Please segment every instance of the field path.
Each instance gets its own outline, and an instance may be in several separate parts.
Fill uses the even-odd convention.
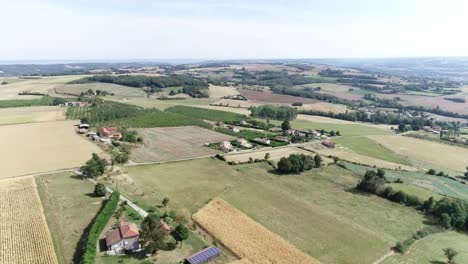
[[[391,250],[384,255],[372,263],[373,264],[378,264],[382,263],[385,259],[395,254],[396,254],[394,250]]]

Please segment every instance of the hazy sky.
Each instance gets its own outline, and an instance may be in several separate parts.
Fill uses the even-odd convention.
[[[338,57],[393,57],[416,56],[468,56],[468,0],[322,0],[318,1],[242,0],[165,0],[0,0],[0,60],[127,59],[159,59],[182,58],[219,59],[246,58],[315,58]]]

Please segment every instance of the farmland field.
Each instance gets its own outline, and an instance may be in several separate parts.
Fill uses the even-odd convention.
[[[187,106],[176,106],[164,110],[171,113],[174,113],[192,117],[197,118],[214,121],[238,121],[246,119],[246,116],[229,112],[224,111],[207,109],[191,107]]]
[[[239,94],[239,93],[236,88],[227,86],[219,86],[211,85],[210,83],[209,90],[209,96],[212,98],[220,98],[226,96]]]
[[[390,257],[381,263],[384,264],[418,264],[423,263],[442,264],[446,263],[447,259],[444,255],[443,249],[449,247],[455,249],[459,253],[455,258],[456,263],[462,264],[463,263],[468,263],[468,236],[465,234],[453,232],[445,232],[443,233],[433,234],[413,244],[408,252],[403,255],[398,254]]]
[[[314,169],[300,175],[278,176],[269,172],[270,167],[263,163],[235,165],[244,176],[235,187],[222,194],[222,198],[273,232],[281,236],[300,249],[324,263],[371,263],[390,249],[397,241],[408,238],[413,232],[425,226],[424,221],[425,217],[413,209],[387,201],[381,198],[351,192],[358,180],[357,176],[337,166],[328,166],[318,170]]]
[[[93,152],[98,153],[102,152],[100,148],[94,144],[78,136],[75,131],[75,121],[59,121],[57,122],[48,122],[0,126],[0,156],[2,160],[2,173],[1,178],[7,178],[22,175],[49,171],[82,166],[84,162],[90,158]],[[46,151],[47,155],[43,156]]]
[[[114,182],[107,182],[112,186],[118,185],[120,192],[135,201],[141,206],[145,208],[152,206],[157,206],[165,196],[169,197],[171,200],[169,207],[172,209],[188,208],[192,213],[196,211],[210,199],[218,195],[235,184],[241,175],[223,161],[210,158],[150,165],[129,166],[127,175],[110,179]]]
[[[407,160],[402,156],[398,155],[391,150],[383,146],[368,138],[364,137],[340,137],[333,139],[333,141],[349,149],[353,152],[363,155],[368,156],[387,161],[395,163],[404,164],[408,164]]]
[[[47,221],[54,244],[57,257],[60,263],[72,263],[72,261],[80,239],[85,229],[91,222],[101,207],[102,199],[89,195],[93,192],[94,186],[90,182],[84,181],[74,173],[66,172],[40,176],[35,177]]]
[[[247,152],[236,153],[225,155],[224,156],[227,162],[228,161],[241,162],[245,162],[249,161],[249,158],[256,159],[264,159],[266,153],[270,153],[270,160],[279,160],[280,158],[288,156],[292,154],[310,154],[310,152],[302,150],[298,148],[292,147],[283,147],[281,148],[269,148],[264,150],[251,152],[247,151]]]
[[[37,96],[25,95],[18,95],[18,93],[26,91],[35,92],[40,93],[47,94],[52,91],[52,94],[54,88],[62,86],[65,83],[74,80],[79,79],[85,77],[82,75],[64,75],[66,76],[43,77],[36,79],[21,79],[15,78],[15,81],[10,83],[6,85],[2,85],[0,91],[0,100],[13,99],[26,99],[37,98]]]
[[[189,106],[198,105],[209,105],[210,103],[214,103],[217,99],[207,98],[203,98],[197,99],[193,98],[189,98],[182,100],[159,100],[155,98],[124,97],[116,96],[107,96],[104,99],[109,101],[113,101],[123,103],[134,105],[146,108],[156,108],[162,110],[171,107],[179,105],[185,105]]]
[[[295,102],[302,102],[305,104],[310,104],[319,102],[318,100],[307,98],[292,96],[288,95],[276,94],[266,91],[263,92],[245,89],[241,89],[243,90],[240,90],[240,94],[244,96],[249,100],[254,102],[267,103],[274,103],[291,104]]]
[[[347,109],[348,108],[344,105],[334,104],[326,102],[319,102],[310,104],[305,104],[298,109],[302,110],[308,110],[325,112],[340,113],[345,113]]]
[[[0,240],[0,263],[4,264],[15,263],[30,263],[35,264],[52,263],[58,263],[57,259],[55,255],[51,236],[49,232],[38,193],[36,189],[36,185],[32,177],[4,180],[0,181],[0,208],[1,212],[0,217]]]
[[[139,135],[143,137],[144,141],[142,147],[134,148],[132,151],[131,160],[138,162],[158,161],[191,158],[202,156],[214,155],[220,152],[202,145],[205,143],[215,143],[227,140],[233,140],[233,138],[229,136],[199,127],[188,126],[186,127],[150,128],[144,129],[136,129]]]
[[[24,123],[39,122],[54,121],[65,120],[65,112],[66,108],[61,107],[57,106],[38,106],[36,107],[31,107],[9,108],[4,108],[0,109],[0,125],[15,124]]]
[[[407,156],[412,159],[421,161],[428,164],[421,165],[426,169],[430,168],[430,164],[434,164],[440,167],[450,169],[456,171],[464,171],[467,165],[468,148],[458,147],[445,144],[418,139],[400,136],[372,136],[371,139],[400,155]]]
[[[98,90],[105,91],[109,93],[113,93],[117,96],[126,97],[145,97],[146,93],[141,88],[137,88],[126,86],[110,83],[88,83],[84,84],[66,84],[59,86],[55,88],[55,92],[60,94],[61,93],[73,94],[74,95],[79,96],[81,92],[87,92],[90,88],[94,91]]]
[[[280,237],[257,223],[253,220],[221,199],[214,199],[193,215],[193,219],[236,255],[241,258],[248,258],[253,264],[270,263],[287,264],[291,263],[300,264],[316,264],[321,263],[316,260],[308,256]]]

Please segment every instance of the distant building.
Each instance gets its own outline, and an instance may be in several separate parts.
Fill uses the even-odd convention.
[[[216,247],[214,246],[209,246],[201,251],[190,256],[185,259],[184,263],[187,264],[206,264],[219,257],[221,254],[220,250]]]
[[[226,152],[230,152],[228,151],[232,150],[232,144],[228,141],[224,141],[220,143],[219,147],[222,151]]]
[[[122,136],[117,127],[103,127],[99,129],[99,135],[100,137],[109,138],[120,139]]]
[[[88,124],[79,124],[78,127],[80,129],[89,129],[90,125]]]
[[[237,139],[237,143],[241,146],[247,148],[251,148],[252,146],[246,139],[240,138],[242,139]]]
[[[271,145],[271,141],[267,138],[255,138],[253,141],[257,142],[264,145]]]
[[[111,230],[107,232],[106,237],[106,243],[108,250],[110,254],[122,254],[126,251],[131,251],[131,252],[140,250],[139,237],[139,232],[138,227],[135,223],[127,222],[122,221],[119,227]]]
[[[336,143],[331,141],[325,140],[324,142],[323,140],[321,144],[326,147],[331,148],[335,148]]]
[[[225,125],[223,121],[216,121],[216,125],[220,127],[225,127]]]

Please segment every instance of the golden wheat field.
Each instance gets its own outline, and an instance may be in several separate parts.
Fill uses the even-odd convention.
[[[273,233],[221,199],[214,199],[193,215],[193,219],[231,251],[240,259],[247,258],[252,264],[288,264],[292,263],[299,264],[314,264],[320,262],[307,255],[279,236]]]
[[[0,264],[14,264],[18,263],[39,264],[57,263],[51,236],[49,232],[38,193],[36,189],[35,180],[31,177],[26,178],[2,180],[0,183],[0,197],[1,201],[0,206]]]

